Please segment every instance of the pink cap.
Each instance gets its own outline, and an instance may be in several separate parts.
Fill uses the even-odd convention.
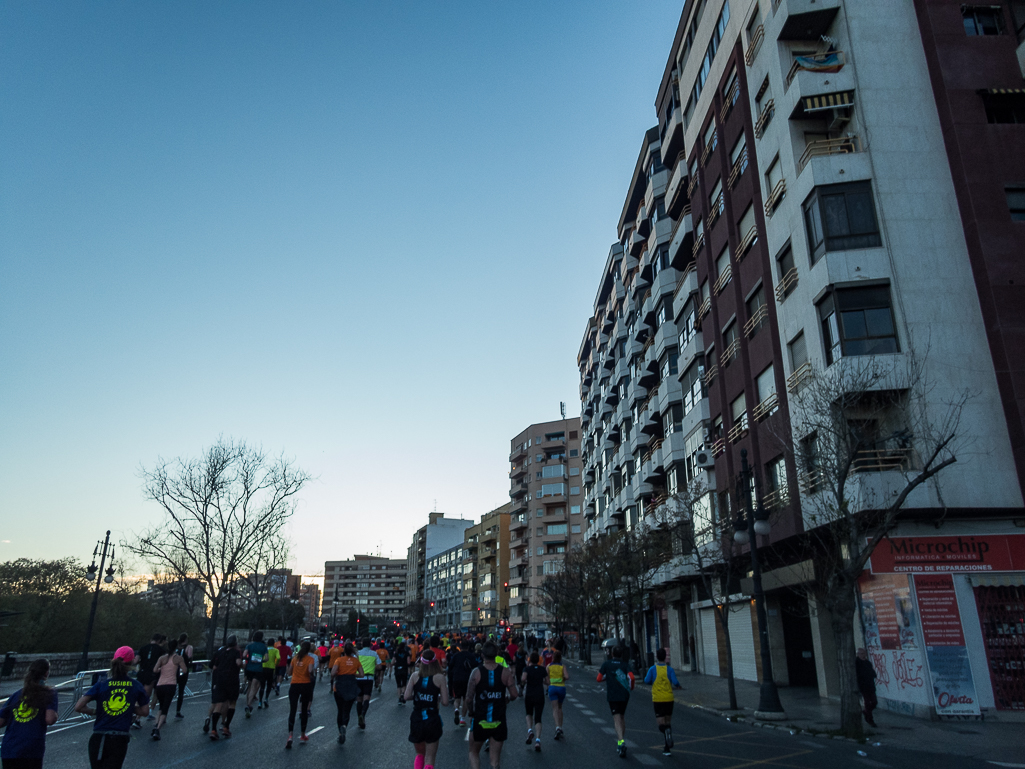
[[[121,646],[114,654],[114,659],[121,659],[127,664],[131,664],[134,660],[134,650],[129,646]]]

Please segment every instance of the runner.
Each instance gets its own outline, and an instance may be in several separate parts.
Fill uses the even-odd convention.
[[[403,697],[414,701],[414,707],[410,717],[410,731],[408,739],[414,744],[416,755],[414,762],[414,769],[433,769],[440,739],[443,733],[443,725],[438,706],[445,706],[449,704],[448,692],[444,674],[433,650],[427,650],[421,657],[406,687]]]
[[[160,709],[160,713],[155,725],[151,732],[151,738],[155,741],[160,741],[160,730],[167,720],[169,712],[177,690],[177,679],[187,668],[183,659],[176,646],[159,659],[153,669],[157,677],[155,684],[155,690]]]
[[[538,652],[532,652],[529,659],[529,663],[522,674],[521,682],[524,687],[524,699],[526,711],[527,731],[526,745],[530,745],[533,739],[535,752],[541,752],[541,733],[542,723],[541,719],[544,707],[546,691],[549,681],[547,670],[539,664],[540,660]]]
[[[267,652],[267,646],[263,641],[263,631],[257,631],[253,634],[252,641],[246,646],[244,655],[245,665],[245,676],[247,684],[245,715],[247,719],[251,717],[253,701],[257,698],[263,675],[263,662]]]
[[[21,688],[13,693],[0,709],[0,727],[7,726],[0,748],[0,758],[5,768],[18,769],[42,769],[47,727],[56,723],[58,716],[58,695],[55,689],[47,686],[45,682],[49,675],[50,665],[47,659],[37,659],[30,664]]]
[[[94,730],[87,746],[91,769],[120,769],[125,759],[130,738],[133,715],[146,716],[149,712],[149,697],[143,685],[129,677],[128,670],[134,659],[134,652],[130,646],[122,646],[115,652],[108,675],[88,689],[75,705],[76,712],[95,717]],[[97,700],[97,706],[90,709],[89,704]]]
[[[376,652],[371,649],[369,638],[364,638],[358,656],[364,675],[358,679],[360,694],[356,704],[358,723],[361,730],[366,728],[365,720],[373,690],[376,671],[382,664]]]
[[[280,654],[276,646],[269,645],[262,664],[261,679],[260,685],[257,697],[258,701],[258,709],[269,708],[270,693],[274,688],[275,676],[277,664]]]
[[[151,703],[156,676],[153,670],[157,660],[167,652],[162,645],[164,637],[161,633],[154,633],[150,643],[140,648],[135,658],[138,665],[136,680],[143,685]],[[136,718],[133,722],[133,728],[141,728],[140,721]],[[151,721],[155,717],[151,714],[147,718]]]
[[[450,680],[451,696],[454,708],[454,721],[457,726],[465,726],[466,722],[462,715],[463,701],[466,695],[466,690],[470,674],[475,666],[474,654],[465,648],[466,641],[458,641],[453,644],[449,662],[448,674]]]
[[[483,663],[470,674],[464,708],[469,714],[471,706],[473,715],[469,748],[469,758],[471,769],[480,769],[480,750],[486,740],[490,743],[489,755],[491,767],[495,769],[499,768],[502,746],[508,735],[508,727],[506,721],[506,705],[517,698],[518,693],[512,671],[502,667],[496,662],[497,646],[491,640],[482,646]]]
[[[629,700],[631,690],[634,686],[634,678],[633,673],[627,672],[622,661],[623,650],[621,646],[615,646],[612,652],[612,658],[604,662],[599,670],[597,682],[607,681],[607,699],[613,718],[617,739],[617,752],[621,758],[626,758],[625,727],[625,714]]]
[[[211,707],[203,727],[203,734],[208,735],[213,742],[218,740],[217,722],[223,716],[222,734],[226,739],[231,737],[230,724],[235,713],[237,700],[240,694],[239,672],[243,664],[242,654],[238,647],[236,635],[229,635],[224,646],[215,653],[211,662]]]
[[[342,656],[344,649],[341,641],[334,641],[329,652],[328,657],[329,674],[333,679],[335,663],[337,662],[338,658]]]
[[[193,646],[188,643],[188,636],[185,632],[179,636],[178,643],[178,648],[186,666],[184,673],[179,673],[177,680],[177,694],[176,719],[185,718],[181,712],[186,688],[193,659],[194,651]]]
[[[329,649],[322,640],[320,644],[317,648],[316,652],[320,662],[318,669],[318,678],[322,677],[325,669],[328,669],[328,659]]]
[[[400,641],[393,656],[393,667],[395,680],[398,690],[398,705],[403,705],[405,701],[403,694],[409,677],[410,652],[404,641]]]
[[[275,691],[275,696],[280,696],[280,686],[284,679],[287,668],[292,656],[292,649],[287,643],[284,636],[279,636],[276,646],[279,652],[279,656],[276,670]]]
[[[379,641],[376,652],[382,664],[376,671],[375,680],[377,691],[381,691],[383,681],[389,662],[390,655],[385,646],[383,641]]]
[[[553,717],[556,728],[554,739],[559,741],[563,736],[563,705],[566,694],[565,682],[569,680],[568,671],[562,663],[562,656],[560,652],[556,651],[553,656],[553,661],[548,667],[549,683],[549,698],[552,705]]]
[[[312,644],[308,641],[303,641],[290,666],[291,680],[288,693],[289,702],[288,737],[285,748],[291,749],[293,741],[293,733],[297,708],[301,701],[300,722],[301,734],[300,739],[301,745],[308,742],[306,731],[309,715],[309,706],[312,699],[315,678],[317,671],[317,661],[310,652]]]
[[[338,711],[337,721],[338,731],[338,744],[344,744],[352,706],[359,696],[359,687],[357,679],[364,672],[353,643],[346,643],[340,655],[336,656],[330,673],[332,690]]]
[[[664,734],[664,746],[663,755],[670,756],[673,745],[671,729],[671,720],[674,704],[673,688],[681,688],[673,668],[666,663],[666,652],[664,648],[659,648],[656,653],[657,662],[648,671],[643,682],[652,685],[651,693],[658,730]]]

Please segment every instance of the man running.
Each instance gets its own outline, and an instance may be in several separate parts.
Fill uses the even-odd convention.
[[[253,710],[252,703],[256,700],[263,675],[263,662],[267,652],[267,646],[263,641],[263,631],[256,631],[253,636],[252,641],[246,646],[244,655],[245,665],[245,675],[247,683],[245,718],[250,718]]]
[[[466,641],[456,641],[451,648],[448,670],[449,686],[454,706],[454,723],[458,726],[463,726],[467,723],[461,714],[470,674],[476,665],[474,654],[465,648]]]
[[[271,692],[274,687],[276,669],[280,654],[278,649],[272,645],[267,647],[267,652],[263,661],[262,678],[258,694],[258,709],[269,708],[269,700]]]
[[[149,644],[145,645],[139,649],[136,658],[138,669],[136,680],[143,685],[148,698],[147,703],[151,704],[154,687],[157,678],[154,668],[157,662],[167,651],[162,644],[165,636],[159,633],[154,633]],[[132,724],[133,728],[142,728],[137,717]],[[156,719],[151,710],[146,718],[150,720]]]
[[[275,691],[275,696],[280,696],[280,686],[284,679],[292,654],[292,649],[287,643],[284,636],[279,636],[276,646],[279,653],[279,657],[276,670]]]
[[[648,671],[643,682],[652,685],[651,693],[658,730],[664,734],[664,746],[663,755],[670,756],[673,745],[671,729],[671,720],[674,704],[673,688],[681,688],[673,668],[666,663],[666,652],[664,648],[659,648],[656,653],[657,662]]]
[[[398,689],[398,705],[402,705],[405,703],[404,692],[409,676],[409,671],[411,662],[409,650],[404,641],[400,641],[393,655],[393,668],[395,681]]]
[[[493,769],[499,769],[502,745],[509,735],[506,720],[506,703],[517,699],[518,693],[512,671],[496,663],[497,647],[491,640],[482,646],[483,664],[472,672],[468,681],[464,709],[467,714],[472,713],[471,738],[469,744],[469,758],[471,769],[480,769],[480,749],[487,740],[490,745],[490,764]]]
[[[613,718],[617,739],[617,752],[621,758],[626,758],[625,727],[625,715],[630,695],[630,691],[634,685],[634,675],[627,671],[622,661],[623,649],[617,645],[612,652],[612,658],[604,662],[599,670],[597,682],[607,681],[607,699]]]
[[[389,653],[382,639],[377,644],[376,652],[381,662],[381,666],[377,670],[375,678],[376,688],[379,693],[381,690],[383,681],[389,662]]]
[[[316,651],[319,662],[317,674],[318,679],[322,677],[328,664],[329,649],[322,640],[316,650]]]
[[[231,737],[230,724],[235,712],[236,703],[240,693],[239,671],[243,664],[242,655],[237,645],[237,638],[232,634],[226,640],[225,646],[215,652],[211,664],[211,707],[203,727],[203,735],[209,734],[211,740],[218,741],[217,722],[223,715],[223,737]]]
[[[371,644],[369,638],[364,638],[358,656],[363,672],[363,676],[357,679],[360,694],[356,702],[356,706],[359,729],[366,729],[366,716],[372,695],[377,669],[382,666],[380,658],[375,651],[370,648]]]

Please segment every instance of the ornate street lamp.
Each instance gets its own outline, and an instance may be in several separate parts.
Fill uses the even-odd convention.
[[[86,575],[90,582],[95,581],[96,585],[90,611],[82,655],[78,668],[78,673],[88,669],[88,657],[100,589],[103,583],[110,584],[114,582],[114,546],[110,542],[110,531],[108,530],[102,543],[98,542],[94,549],[92,562],[86,571]],[[103,572],[109,555],[111,565]],[[97,568],[96,561],[97,554],[100,556],[100,563]]]

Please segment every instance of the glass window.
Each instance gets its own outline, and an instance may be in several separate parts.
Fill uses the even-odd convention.
[[[788,345],[792,372],[796,371],[808,361],[806,341],[806,338],[802,330]]]
[[[545,466],[540,474],[540,477],[544,478],[565,477],[565,466],[561,464],[551,465]]]
[[[683,408],[681,403],[676,403],[668,407],[663,414],[663,420],[664,434],[668,435],[674,432],[678,432],[682,428]]]
[[[759,403],[763,403],[776,392],[776,386],[773,366],[770,364],[756,379],[757,394]]]
[[[543,484],[541,488],[540,495],[543,497],[560,495],[565,494],[565,489],[566,487],[564,483],[559,483],[555,484]]]
[[[746,151],[746,139],[744,133],[741,136],[731,152],[731,166],[736,168],[739,160],[740,162],[739,170],[737,172],[739,176],[746,170],[748,163]]]
[[[570,508],[570,514],[572,515],[581,513],[581,506],[579,505],[571,505]]]
[[[777,257],[778,271],[779,280],[782,281],[790,272],[795,266],[791,247],[788,244]],[[793,288],[792,284],[784,295],[787,296]]]
[[[575,524],[571,525],[571,533],[574,534],[580,534],[581,532],[581,525],[579,524]]]
[[[660,360],[660,367],[661,379],[664,380],[670,376],[676,376],[678,373],[678,352],[674,349],[670,349],[664,352]]]
[[[699,356],[688,368],[682,377],[684,414],[688,413],[705,397],[704,386],[704,359]]]
[[[744,238],[756,225],[754,204],[748,206],[741,218],[738,230],[739,238]],[[751,243],[757,242],[757,236]]]
[[[866,182],[821,186],[815,189],[804,204],[804,215],[813,262],[826,251],[831,251],[877,247],[882,244],[875,215],[870,182]]]
[[[570,489],[570,495],[579,495],[581,489],[577,486],[571,486]]]
[[[716,260],[716,268],[717,276],[721,276],[730,267],[729,256],[729,249],[727,244],[724,248]]]
[[[547,527],[546,535],[552,535],[567,534],[567,524],[548,524]]]
[[[893,353],[898,351],[898,346],[888,286],[871,286],[873,287],[837,289],[819,304],[819,311],[822,322],[827,364],[831,364],[844,355],[864,355]]]
[[[998,35],[1003,33],[1003,20],[1001,7],[992,5],[982,6],[961,5],[965,33],[969,36],[990,35]]]

